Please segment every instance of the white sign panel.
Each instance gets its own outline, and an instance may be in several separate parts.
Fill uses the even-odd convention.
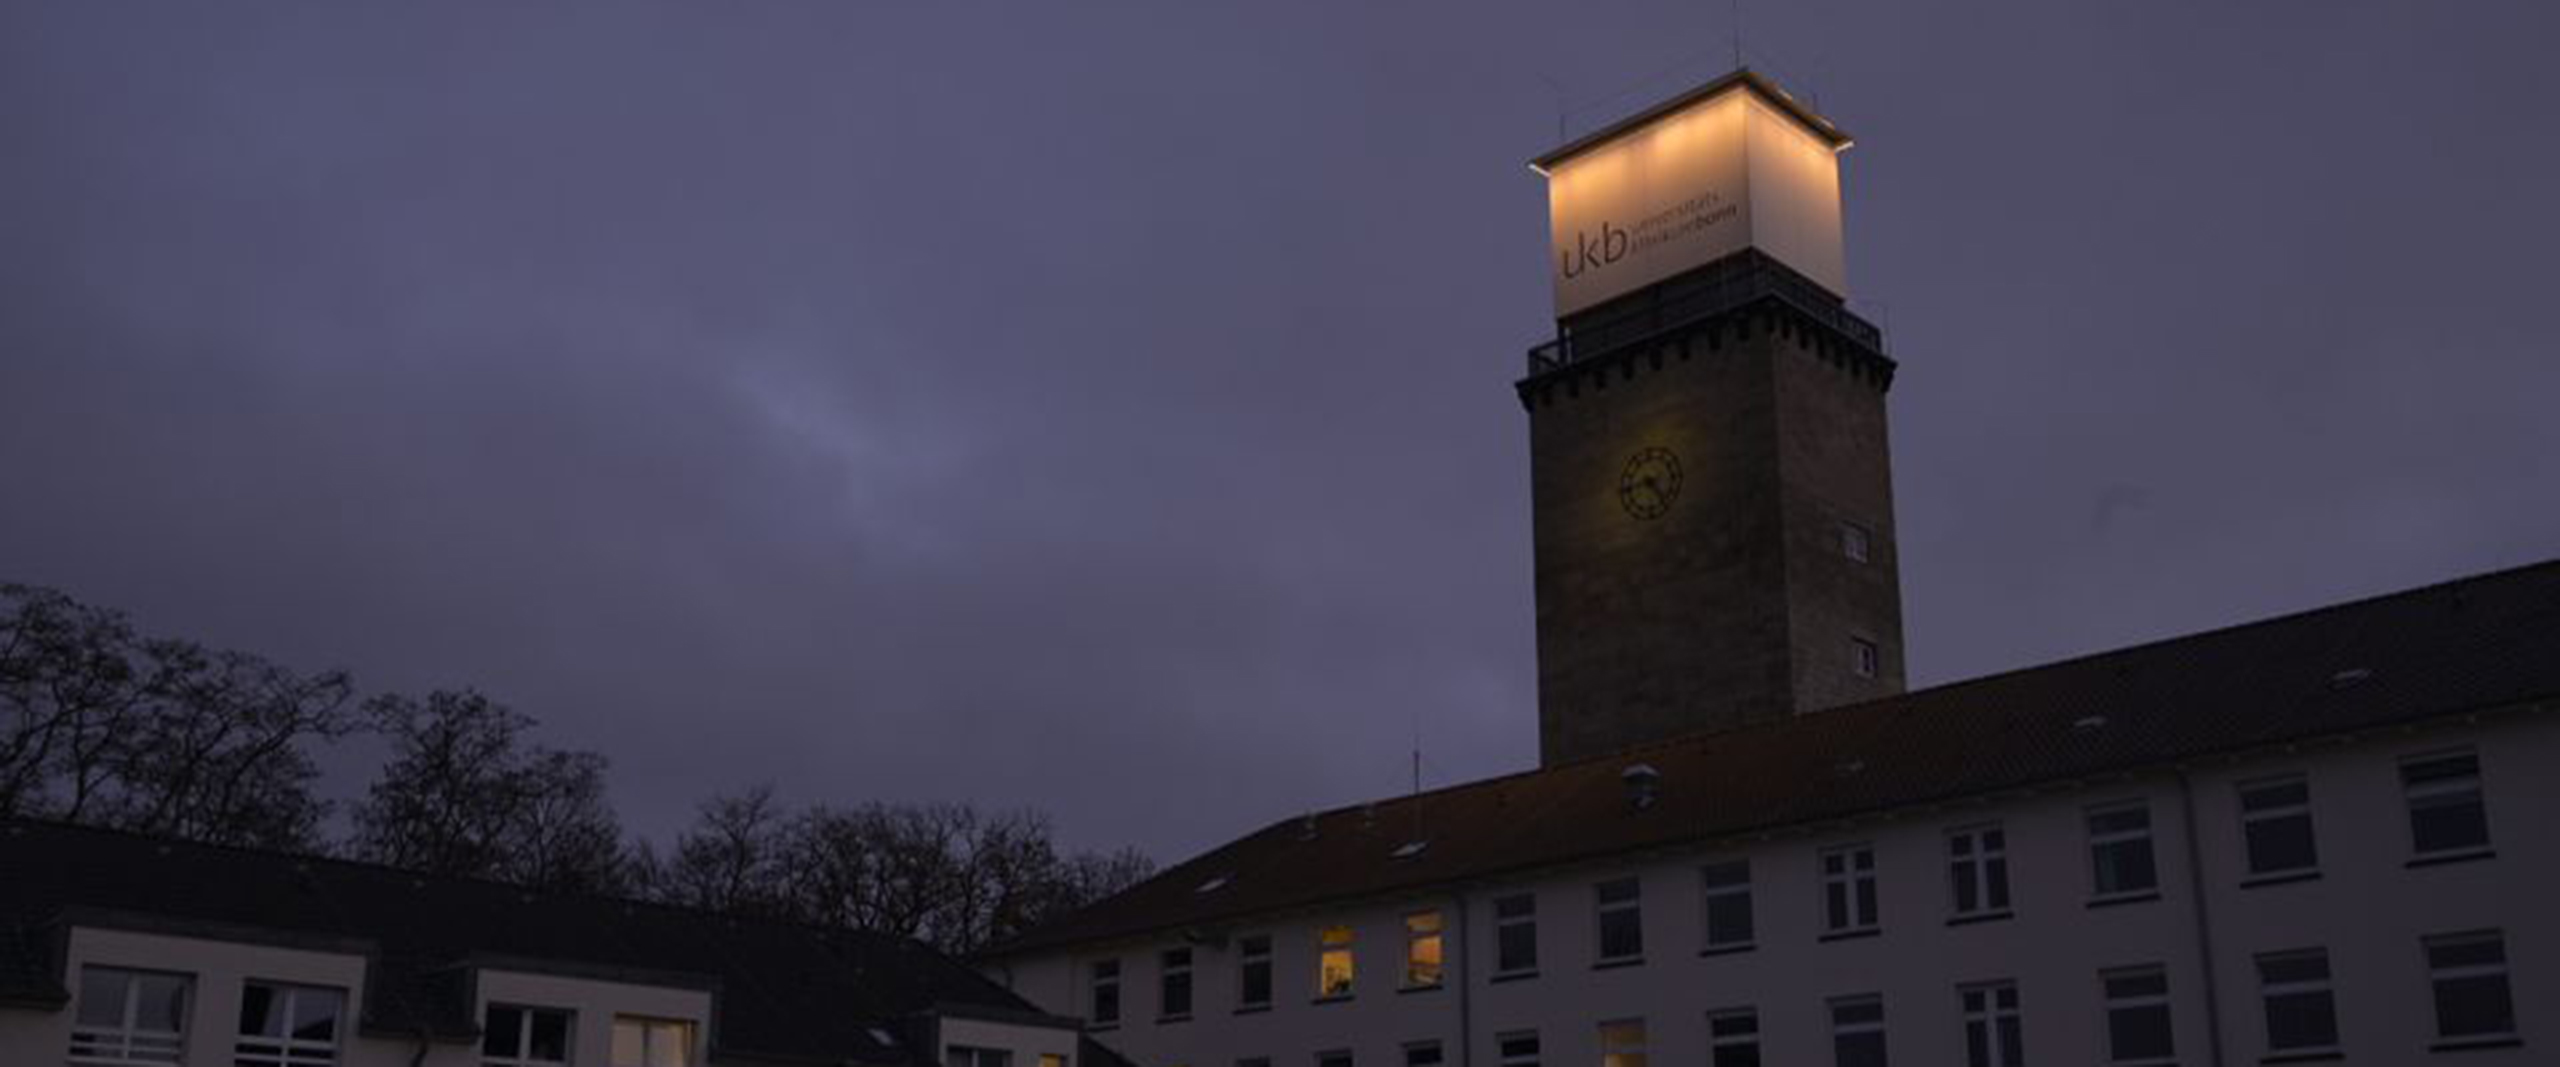
[[[1661,116],[1553,164],[1549,171],[1553,283],[1559,318],[1755,246],[1842,296],[1846,293],[1840,245],[1837,163],[1832,144],[1740,86]]]

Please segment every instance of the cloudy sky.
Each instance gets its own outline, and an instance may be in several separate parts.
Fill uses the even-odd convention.
[[[1535,756],[1525,419],[1508,389],[1548,321],[1541,184],[1522,161],[1577,132],[1729,64],[1727,4],[1654,0],[1216,3],[168,4],[0,2],[0,575],[130,610],[147,628],[353,672],[371,690],[474,685],[541,717],[546,740],[611,756],[617,801],[637,830],[665,834],[708,792],[771,780],[791,800],[956,799],[1048,809],[1075,844],[1137,844],[1168,860],[1273,819],[1404,789],[1416,736],[1434,784],[1527,767]],[[1904,365],[1891,402],[1914,681],[1936,682],[2560,555],[2553,300],[2560,9],[2547,1],[2208,3],[1745,3],[1747,54],[1859,135],[1846,161],[1853,287]]]

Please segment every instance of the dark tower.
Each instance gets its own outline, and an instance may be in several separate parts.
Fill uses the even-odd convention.
[[[1848,138],[1765,80],[1741,71],[1549,154],[1535,164],[1550,180],[1557,268],[1558,340],[1533,348],[1518,394],[1531,417],[1541,761],[1550,765],[1694,731],[1807,712],[1902,691],[1904,672],[1885,402],[1894,371],[1878,330],[1843,308],[1836,153]]]

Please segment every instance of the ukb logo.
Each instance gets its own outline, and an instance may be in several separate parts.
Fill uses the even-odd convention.
[[[1597,241],[1587,231],[1577,231],[1576,248],[1559,254],[1561,275],[1566,279],[1573,279],[1592,268],[1615,263],[1627,253],[1630,238],[1627,231],[1603,220]]]

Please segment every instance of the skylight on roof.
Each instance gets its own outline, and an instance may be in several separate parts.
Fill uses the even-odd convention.
[[[1410,859],[1423,853],[1428,847],[1430,842],[1426,839],[1419,839],[1404,843],[1392,851],[1391,858],[1396,859]]]
[[[1226,886],[1232,878],[1228,875],[1222,874],[1211,877],[1199,884],[1195,889],[1195,893],[1200,894],[1211,893]]]
[[[898,1043],[888,1032],[881,1028],[873,1027],[868,1029],[869,1036],[877,1043],[888,1046],[894,1046]]]
[[[2095,731],[2107,725],[2108,721],[2104,715],[2089,715],[2077,719],[2073,724],[2073,729],[2083,732]]]

